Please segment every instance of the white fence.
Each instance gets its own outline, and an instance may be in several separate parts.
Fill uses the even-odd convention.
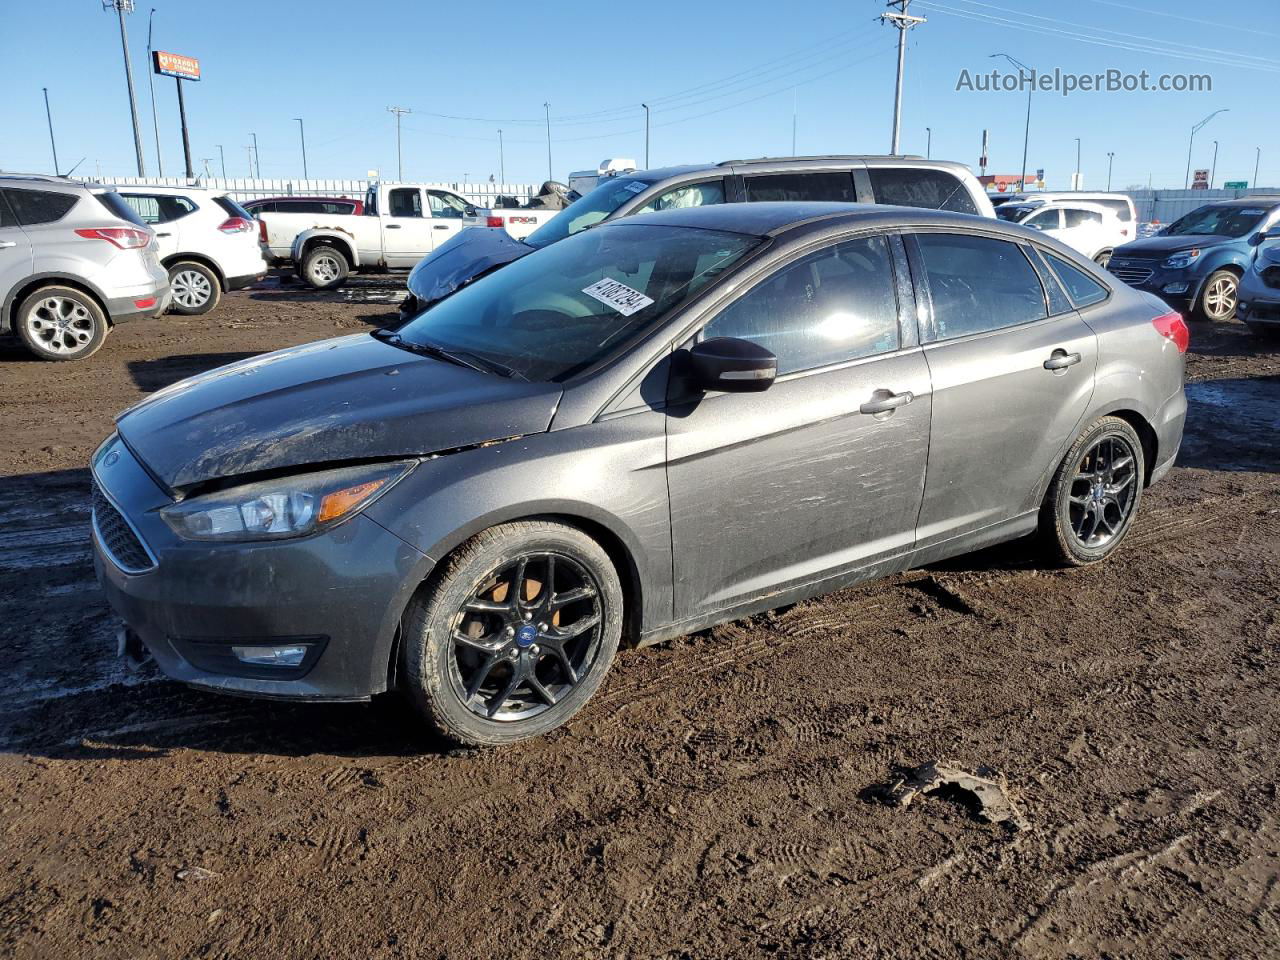
[[[183,177],[121,177],[117,178],[101,178],[103,183],[138,186],[195,186],[227,192],[242,202],[257,198],[293,195],[363,197],[371,181],[360,179],[246,179],[200,178],[189,180]],[[467,198],[478,206],[490,206],[496,196],[513,196],[522,200],[535,195],[541,184],[499,184],[482,181],[478,182],[435,182],[428,185],[453,191]],[[382,183],[396,183],[391,180],[381,180]]]
[[[1249,196],[1280,196],[1280,188],[1253,188],[1244,190],[1149,190],[1127,191],[1136,206],[1139,221],[1168,224],[1202,205],[1215,200],[1242,198]]]

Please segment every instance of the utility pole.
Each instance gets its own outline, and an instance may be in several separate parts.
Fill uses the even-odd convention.
[[[129,53],[125,14],[134,12],[134,0],[102,0],[104,10],[114,10],[118,16],[132,121],[138,176],[145,177],[145,168],[132,71]]]
[[[643,103],[641,105],[645,112],[645,169],[649,169],[650,161],[650,109],[647,104]]]
[[[505,185],[505,171],[503,141],[503,133],[500,127],[497,131],[498,135],[499,155],[500,163],[499,182]]]
[[[410,109],[396,106],[391,106],[386,109],[395,115],[396,119],[396,130],[398,173],[397,180],[403,182],[403,177],[401,142],[401,117],[412,112]]]
[[[793,116],[791,146],[791,155],[796,157],[797,149],[797,126],[798,104],[798,97],[797,88],[793,86]]]
[[[1078,191],[1082,189],[1081,182],[1081,138],[1075,138],[1077,145],[1077,160],[1074,177],[1073,189]]]
[[[216,145],[220,155],[222,179],[227,179],[225,160],[225,154],[223,145]]]
[[[150,92],[150,97],[153,120],[153,129],[155,140],[158,175],[163,177],[163,168],[158,127],[158,117],[155,98],[154,81],[155,72],[153,67],[152,46],[152,22],[156,9],[151,7],[148,22],[147,59],[148,66],[147,70]]]
[[[253,146],[250,144],[245,146],[247,153],[249,172],[249,179],[256,179],[254,173],[254,169]]]
[[[253,142],[252,153],[254,162],[255,178],[261,180],[260,155],[258,149],[258,140],[255,132],[250,134]]]
[[[1114,152],[1107,152],[1108,160],[1108,164],[1107,185],[1106,190],[1110,193],[1112,178],[1112,168],[1114,155]]]
[[[932,134],[931,127],[926,127],[927,140],[926,159],[931,159],[931,136]]]
[[[212,179],[212,175],[209,168],[209,165],[213,158],[202,158],[205,179]]]
[[[905,39],[908,29],[926,22],[926,18],[908,15],[909,0],[887,0],[887,6],[891,12],[881,14],[879,18],[882,23],[888,22],[899,30],[896,86],[891,146],[891,154],[898,155],[899,149],[905,54]]]
[[[302,118],[293,118],[300,124],[300,136],[301,140],[304,180],[309,179],[307,164],[304,123]]]
[[[1256,152],[1255,157],[1255,169],[1252,183],[1254,188],[1258,188],[1258,176],[1260,161],[1260,146],[1255,148]]]
[[[60,175],[60,171],[57,158],[56,149],[56,143],[54,135],[48,96],[47,88],[42,88],[44,96],[50,138],[53,157],[54,169],[54,176]]]
[[[548,180],[553,180],[552,171],[551,134],[549,110],[550,106],[549,102],[544,102],[544,109],[546,112],[547,153],[548,159]]]
[[[1211,166],[1211,172],[1209,184],[1209,189],[1213,190],[1213,186],[1216,176],[1216,163],[1218,154],[1219,142],[1215,139],[1213,142],[1214,147],[1213,158]]]
[[[1021,171],[1019,182],[1019,190],[1025,190],[1025,178],[1027,163],[1029,136],[1029,127],[1031,112],[1031,96],[1034,85],[1032,82],[1027,82],[1027,105],[1024,132],[1024,146]],[[1026,72],[1028,81],[1034,80],[1034,70],[1007,54],[1000,53],[993,54],[988,58],[1003,58],[1019,68],[1020,80]]]
[[[1220,113],[1225,112],[1229,112],[1229,108],[1222,108],[1209,115],[1191,128],[1189,143],[1185,182],[1184,189],[1190,189],[1191,160],[1195,134]]]

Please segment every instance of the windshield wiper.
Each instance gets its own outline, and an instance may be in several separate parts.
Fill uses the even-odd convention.
[[[381,341],[410,352],[443,360],[481,373],[492,373],[508,378],[520,376],[514,369],[495,361],[464,351],[449,350],[434,344],[408,340],[396,332],[383,328],[374,331],[372,335]]]

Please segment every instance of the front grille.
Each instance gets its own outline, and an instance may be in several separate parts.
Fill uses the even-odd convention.
[[[92,520],[100,542],[112,561],[124,571],[132,573],[146,572],[156,565],[150,555],[124,517],[106,497],[95,478],[92,483]]]
[[[1126,283],[1132,285],[1140,284],[1148,280],[1153,274],[1153,268],[1147,267],[1122,265],[1113,260],[1108,265],[1109,272]]]

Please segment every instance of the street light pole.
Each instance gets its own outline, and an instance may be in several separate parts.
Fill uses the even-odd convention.
[[[120,32],[132,121],[138,176],[145,177],[145,167],[132,70],[129,53],[125,14],[134,12],[134,0],[102,0],[104,10],[114,10],[118,15]]]
[[[1256,152],[1255,157],[1255,169],[1254,176],[1252,181],[1254,188],[1258,188],[1258,174],[1260,162],[1260,146],[1255,148]]]
[[[887,5],[893,12],[881,14],[879,18],[882,23],[888,22],[899,30],[896,86],[895,91],[894,113],[891,142],[891,155],[897,155],[899,151],[905,56],[905,39],[908,29],[926,22],[926,18],[908,15],[909,0],[887,0]]]
[[[258,147],[258,140],[255,132],[250,134],[253,142],[253,146],[252,151],[254,163],[254,174],[256,179],[261,179],[260,158]]]
[[[1080,173],[1081,161],[1081,138],[1075,138],[1077,145],[1077,162],[1075,170],[1074,182],[1073,189],[1077,190],[1081,190],[1081,177]]]
[[[60,172],[56,151],[56,143],[54,135],[48,96],[47,87],[43,89],[50,138],[54,165],[54,175],[58,176]]]
[[[1192,127],[1189,140],[1188,154],[1184,189],[1190,189],[1191,160],[1195,134],[1220,113],[1225,112],[1229,112],[1229,108],[1222,108],[1209,115]]]
[[[302,118],[292,118],[299,122],[302,153],[304,180],[309,179],[307,165],[307,161],[305,139],[305,130]]]
[[[650,107],[646,104],[641,104],[645,112],[645,169],[648,169],[650,164],[649,160],[650,156]]]
[[[550,116],[549,112],[550,106],[549,102],[544,102],[544,109],[546,113],[547,154],[548,158],[548,181],[553,180],[552,170],[553,170],[552,162]]]
[[[1114,152],[1107,152],[1108,160],[1108,164],[1107,185],[1106,190],[1110,193],[1112,180],[1112,171]]]
[[[163,168],[158,127],[158,117],[156,105],[154,86],[154,72],[152,53],[152,22],[156,9],[151,7],[148,20],[147,61],[147,70],[150,92],[150,97],[153,120],[153,128],[156,150],[156,158],[159,176],[163,177]]]
[[[926,159],[931,159],[931,127],[926,127],[927,140]]]
[[[223,145],[217,145],[218,151],[219,149],[222,177],[225,181],[227,177],[225,162],[225,154]]]
[[[1213,142],[1214,147],[1213,158],[1211,166],[1211,172],[1209,184],[1209,189],[1213,189],[1213,185],[1216,178],[1216,162],[1218,154],[1219,143],[1216,139]]]
[[[505,184],[505,167],[503,141],[503,132],[500,127],[497,132],[498,136],[500,166],[499,179],[500,183]]]
[[[1029,128],[1031,112],[1031,96],[1034,84],[1027,83],[1027,101],[1026,118],[1024,130],[1024,148],[1022,162],[1022,168],[1019,181],[1019,190],[1025,190],[1025,177],[1027,166],[1029,135]],[[1028,75],[1029,79],[1034,80],[1034,70],[1007,54],[999,53],[990,55],[991,58],[1004,58],[1020,69],[1020,79],[1025,71]]]

